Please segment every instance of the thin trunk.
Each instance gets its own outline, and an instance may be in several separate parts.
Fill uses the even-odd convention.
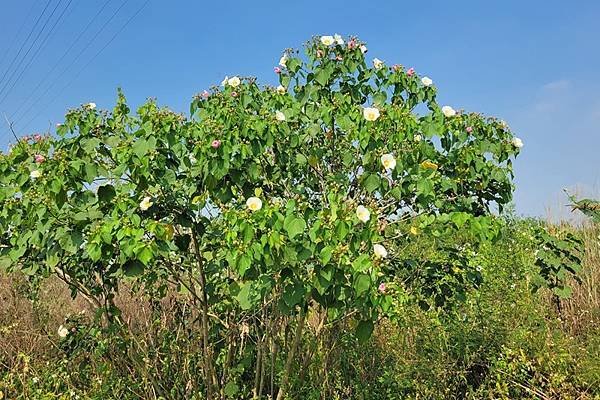
[[[286,394],[288,387],[292,366],[296,351],[299,346],[301,341],[303,328],[305,323],[306,313],[305,309],[301,309],[300,313],[300,317],[296,329],[295,336],[286,361],[284,372],[281,385],[276,400],[283,400]]]

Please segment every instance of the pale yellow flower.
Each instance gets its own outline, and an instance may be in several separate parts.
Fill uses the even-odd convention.
[[[30,178],[32,179],[36,179],[40,177],[41,177],[41,172],[38,170],[34,170],[30,172]]]
[[[385,169],[389,170],[393,170],[396,166],[396,160],[392,154],[385,154],[381,156],[381,162]]]
[[[516,148],[522,148],[524,144],[523,145],[523,141],[519,138],[518,137],[514,137],[511,142]]]
[[[364,118],[368,121],[373,121],[377,120],[380,116],[380,112],[377,108],[373,107],[365,107],[363,110],[363,114]]]
[[[320,40],[323,45],[328,46],[334,44],[335,40],[333,36],[325,35],[327,36],[321,36]]]
[[[286,119],[286,117],[284,113],[280,111],[276,111],[275,113],[275,117],[277,121],[285,121]]]
[[[246,202],[246,206],[252,211],[257,211],[261,209],[262,207],[262,200],[257,197],[249,197]]]
[[[356,209],[356,215],[359,220],[366,223],[370,218],[370,212],[367,208],[362,205],[359,205]]]
[[[373,247],[373,249],[374,253],[377,258],[386,258],[388,254],[388,253],[384,246],[380,244],[375,244]]]
[[[69,330],[62,325],[60,325],[57,331],[59,337],[64,338],[69,334]]]
[[[284,86],[280,85],[276,88],[276,92],[279,94],[284,94],[288,91],[287,90]]]
[[[139,206],[142,211],[145,211],[149,209],[153,204],[150,197],[144,197],[142,201],[140,202]]]
[[[374,58],[373,60],[373,64],[374,68],[378,70],[384,67],[384,62],[377,58]]]
[[[232,77],[227,80],[227,84],[232,87],[234,87],[234,88],[239,86],[241,82],[240,78],[236,76]]]
[[[447,117],[451,117],[456,115],[456,112],[452,107],[448,106],[443,106],[442,109],[441,108],[443,114]]]

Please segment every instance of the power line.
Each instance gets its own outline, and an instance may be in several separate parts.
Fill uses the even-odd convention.
[[[45,95],[49,92],[58,81],[79,59],[82,55],[93,43],[96,39],[103,31],[119,12],[129,0],[125,0],[113,13],[105,23],[101,27],[95,34],[87,43],[70,63],[66,65],[55,79],[55,81],[48,86],[44,92],[22,113],[17,118],[16,123],[21,120],[26,116],[37,103],[42,100]]]
[[[0,100],[0,105],[5,100],[10,92],[21,78],[25,72],[30,66],[35,59],[43,48],[58,24],[62,20],[70,6],[73,0],[69,0],[67,4],[63,10],[50,29],[46,34],[44,38],[26,65],[21,70],[21,71],[9,89],[5,92],[4,96]],[[58,3],[62,2],[62,0]]]
[[[1,66],[6,59],[6,58],[12,51],[17,40],[26,24],[26,21],[30,19],[28,18],[31,16],[36,4],[35,0],[31,6],[20,26],[18,31],[17,32],[14,36],[10,43],[10,47],[7,50],[2,57],[0,61]]]
[[[39,38],[41,34],[45,29],[48,23],[56,11],[59,5],[62,0],[59,0],[50,15],[46,20],[43,25],[41,29],[33,40],[26,53],[20,60],[8,79],[0,90],[0,94],[2,94],[10,81],[11,81],[14,75],[18,70],[29,53]]]
[[[25,45],[33,33],[37,25],[47,9],[51,2],[51,0],[48,0],[42,12],[38,17],[32,26],[32,27],[28,35],[21,45],[17,53],[13,59],[12,60],[9,66],[5,71],[3,75],[0,79],[0,84],[1,84],[9,70],[11,69],[14,64],[14,63],[18,57],[25,46]]]
[[[58,93],[58,95],[51,99],[51,101],[45,104],[49,104],[55,101],[58,97],[61,94],[67,89],[90,64],[111,44],[114,40],[129,24],[145,7],[149,2],[151,0],[146,0],[137,10],[134,14],[129,17],[128,19],[121,27],[101,49],[76,73],[73,77]],[[26,125],[23,126],[22,130],[24,130],[34,121],[35,117],[28,121]]]
[[[44,76],[35,87],[28,95],[25,99],[10,116],[11,120],[22,108],[28,101],[32,99],[34,94],[44,83],[47,79],[56,69],[61,63],[67,55],[74,47],[97,19],[104,10],[111,0],[106,0],[102,6],[75,39],[58,60],[53,66],[51,70],[44,75]]]

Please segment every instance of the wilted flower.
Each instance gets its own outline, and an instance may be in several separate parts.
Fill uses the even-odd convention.
[[[69,330],[62,325],[60,325],[57,331],[59,337],[64,338],[69,334]]]
[[[42,155],[38,154],[34,156],[35,163],[41,164],[42,163],[45,161],[45,157]]]
[[[285,94],[286,92],[287,91],[285,87],[281,85],[280,85],[276,88],[276,92],[279,94]]]
[[[419,229],[415,226],[411,226],[410,229],[410,233],[415,236],[419,234]]]
[[[511,142],[516,148],[522,148],[524,144],[523,145],[523,141],[519,138],[518,137],[514,137]]]
[[[385,154],[381,156],[381,162],[385,169],[392,170],[395,168],[396,164],[396,160],[392,154]]]
[[[286,117],[284,113],[278,110],[278,111],[275,112],[275,116],[276,120],[281,121],[285,121],[286,119]]]
[[[257,197],[249,197],[246,202],[246,206],[252,211],[257,211],[261,209],[262,207],[262,200]]]
[[[30,178],[32,179],[36,179],[40,177],[41,176],[41,172],[38,170],[34,170],[30,172]]]
[[[384,246],[380,244],[375,244],[373,247],[373,249],[374,253],[377,258],[386,258],[388,254],[388,253]]]
[[[288,59],[288,57],[287,53],[284,53],[280,59],[279,61],[279,65],[282,67],[285,67]]]
[[[378,70],[382,68],[383,68],[384,64],[380,59],[376,58],[374,58],[373,61],[374,68]]]
[[[426,160],[427,161],[424,161],[420,164],[423,168],[428,169],[436,170],[438,169],[438,165],[430,161]]]
[[[366,223],[370,218],[370,213],[368,209],[362,205],[359,205],[356,209],[356,215],[359,220]]]
[[[216,139],[211,142],[211,147],[215,149],[219,148],[221,144],[221,141],[217,139]]]
[[[335,34],[334,37],[335,42],[339,45],[343,45],[344,43],[343,39],[342,39],[341,35],[337,34]]]
[[[232,77],[227,80],[227,84],[232,87],[234,87],[234,88],[239,86],[241,82],[240,78],[236,76]]]
[[[325,36],[321,36],[320,40],[323,45],[328,46],[332,45],[335,41],[333,36],[329,36],[327,35]]]
[[[447,117],[451,117],[456,115],[456,112],[452,107],[448,106],[443,106],[441,110],[443,114]]]
[[[139,206],[142,211],[145,211],[149,209],[153,204],[152,200],[151,202],[151,197],[147,197],[149,196],[145,197],[144,197],[142,201],[140,202]]]
[[[373,107],[365,107],[363,110],[363,114],[364,118],[368,121],[373,121],[377,120],[380,116],[380,112],[377,108]]]
[[[422,78],[421,81],[424,86],[428,86],[432,85],[433,81],[428,77],[426,76]]]

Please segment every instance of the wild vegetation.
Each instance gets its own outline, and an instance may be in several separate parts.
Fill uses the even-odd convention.
[[[523,144],[501,120],[438,105],[433,81],[399,65],[388,66],[381,60],[366,61],[367,46],[356,38],[335,36],[318,37],[307,43],[304,54],[287,49],[275,69],[281,85],[261,88],[253,78],[226,77],[222,84],[193,98],[189,119],[149,101],[132,114],[121,92],[112,112],[97,110],[93,102],[68,112],[56,135],[25,138],[0,157],[0,247],[2,277],[0,393],[8,398],[161,398],[165,399],[288,398],[316,399],[487,398],[591,398],[600,395],[598,305],[598,229],[592,225],[577,228],[516,219],[504,210],[512,198],[512,163]]]

